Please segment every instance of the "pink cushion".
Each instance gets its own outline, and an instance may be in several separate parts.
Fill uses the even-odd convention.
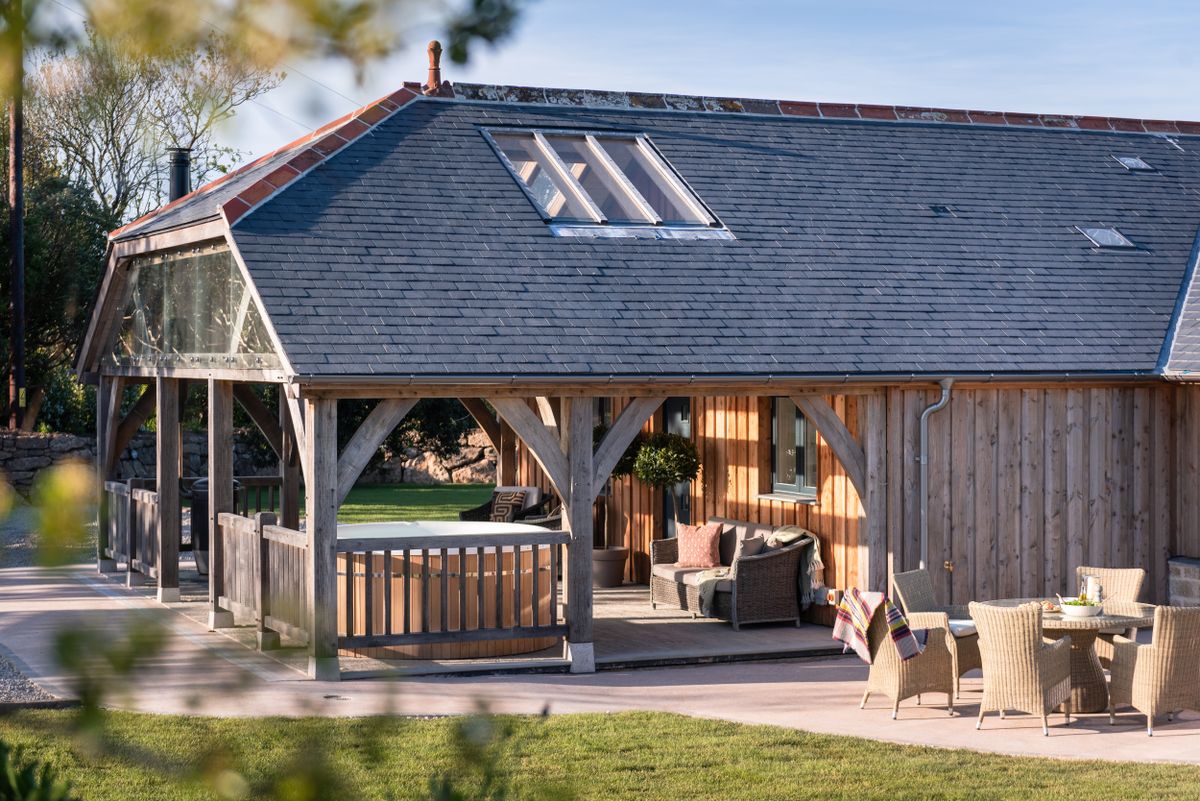
[[[720,566],[719,541],[723,526],[719,523],[709,523],[703,526],[694,526],[683,524],[677,524],[678,556],[677,567],[686,568],[710,568]]]

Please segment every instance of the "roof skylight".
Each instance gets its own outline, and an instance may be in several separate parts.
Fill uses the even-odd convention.
[[[643,135],[625,134],[506,130],[486,132],[546,222],[630,226],[720,226],[717,220]]]
[[[1142,159],[1135,156],[1123,156],[1115,155],[1112,157],[1128,170],[1133,171],[1153,171],[1154,168]]]
[[[1104,228],[1082,227],[1077,226],[1077,230],[1090,240],[1096,247],[1105,248],[1133,249],[1136,245],[1115,228]]]

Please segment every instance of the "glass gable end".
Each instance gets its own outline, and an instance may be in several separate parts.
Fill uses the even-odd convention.
[[[115,367],[189,367],[241,369],[278,369],[281,363],[270,340],[262,315],[227,246],[135,258],[130,261],[125,303],[114,340],[104,360]]]

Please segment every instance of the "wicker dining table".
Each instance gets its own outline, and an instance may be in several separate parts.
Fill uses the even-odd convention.
[[[1091,617],[1069,617],[1060,613],[1042,612],[1043,635],[1052,639],[1060,639],[1065,636],[1070,636],[1071,713],[1104,712],[1108,707],[1108,690],[1102,666],[1097,655],[1094,645],[1101,631],[1108,629],[1146,628],[1153,626],[1154,606],[1149,604],[1110,601],[1104,603],[1103,614]],[[1042,602],[1043,598],[998,599],[984,602],[994,606],[1012,607],[1031,602]]]

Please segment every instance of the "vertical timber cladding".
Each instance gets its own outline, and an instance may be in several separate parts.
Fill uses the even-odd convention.
[[[957,603],[1003,597],[1048,595],[1073,589],[1076,565],[1142,566],[1148,571],[1143,599],[1165,603],[1168,555],[1200,556],[1200,386],[1159,383],[1143,385],[1026,387],[956,385],[950,405],[930,418],[929,509],[929,566],[938,597]],[[769,459],[769,402],[759,397],[694,397],[692,430],[704,467],[692,493],[694,519],[716,516],[805,526],[821,536],[828,586],[861,586],[856,563],[862,510],[858,496],[831,450],[819,439],[819,494],[814,504],[798,504],[758,498]],[[938,389],[888,388],[887,393],[887,536],[892,571],[916,569],[919,558],[918,425],[921,409],[937,400]],[[631,548],[627,580],[648,582],[648,544],[660,532],[661,499],[632,479],[615,480],[607,512],[610,538]],[[827,398],[861,443],[867,403],[862,395]],[[522,447],[518,455],[521,482],[548,487],[533,460]],[[658,425],[657,414],[645,430]]]
[[[1197,448],[1200,444],[1200,404],[1195,390],[1163,384],[1141,386],[1025,388],[955,386],[950,406],[930,418],[929,565],[938,596],[956,603],[993,598],[1039,596],[1074,590],[1076,565],[1144,566],[1148,574],[1143,596],[1146,601],[1166,601],[1166,556],[1186,550],[1185,538],[1192,537],[1192,549],[1200,548],[1200,518],[1195,507],[1200,494]],[[919,411],[937,398],[936,390],[892,389],[887,393],[894,426],[889,429],[889,458],[890,517],[889,534],[895,571],[916,569],[919,558],[919,499],[915,479]],[[1175,485],[1190,480],[1190,489]]]

